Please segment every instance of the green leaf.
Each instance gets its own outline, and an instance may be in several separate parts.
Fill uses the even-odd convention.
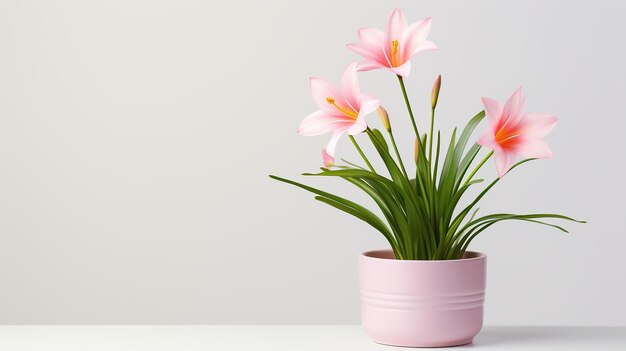
[[[471,229],[459,240],[460,250],[462,253],[466,250],[470,243],[476,236],[489,227],[494,224],[502,221],[513,220],[525,221],[540,224],[554,228],[566,233],[570,233],[566,229],[560,226],[538,220],[538,219],[549,218],[561,219],[581,223],[587,223],[584,221],[576,220],[570,217],[556,214],[534,214],[520,215],[501,213],[499,214],[494,214],[482,217],[478,219],[471,221],[472,225],[470,225]]]
[[[392,192],[383,184],[370,179],[366,181],[358,179],[346,177],[345,179],[358,187],[368,194],[377,204],[385,216],[389,225],[392,230],[400,248],[405,248],[410,244],[406,235],[409,231],[406,213],[402,206],[403,200],[395,197]],[[406,249],[402,251],[407,252]]]
[[[455,233],[458,228],[465,217],[471,210],[484,196],[501,178],[497,178],[488,185],[475,199],[456,216],[449,229],[448,234]],[[534,157],[529,159],[525,159],[518,162],[513,165],[509,170],[507,174],[520,165],[530,161],[536,160]]]
[[[396,243],[388,229],[384,223],[376,216],[370,213],[359,211],[354,208],[347,205],[343,202],[334,200],[323,196],[315,196],[315,199],[338,209],[362,220],[369,224],[373,227],[381,232],[385,237],[388,241],[392,247],[394,252],[397,256],[395,257],[402,257],[401,251],[399,253],[398,247]]]
[[[270,178],[289,184],[296,186],[313,193],[320,195],[315,199],[319,200],[350,214],[366,222],[383,234],[393,247],[397,249],[397,245],[394,241],[394,239],[386,224],[376,215],[364,207],[349,200],[315,188],[287,179],[279,177],[274,175],[270,175]]]
[[[455,167],[458,167],[459,163],[464,152],[468,141],[471,135],[475,129],[478,124],[482,121],[485,116],[485,112],[483,110],[473,117],[466,125],[456,145],[454,153],[454,157],[453,162]]]
[[[389,150],[382,134],[376,129],[372,130],[368,129],[368,135],[384,163],[389,173],[390,173],[391,179],[408,193],[411,189],[411,185],[408,179],[402,172],[398,166],[389,152]]]
[[[457,129],[455,128],[451,137],[447,152],[444,161],[439,182],[439,191],[442,191],[442,188],[444,188],[445,184],[450,182],[450,181],[455,178],[451,178],[455,176],[455,172],[454,172],[454,176],[451,176],[452,171],[454,171],[453,166],[454,151],[456,138],[456,133]]]
[[[350,162],[345,159],[341,158],[341,160],[351,166],[359,169],[366,170],[366,168],[360,166],[354,163]]]
[[[387,143],[386,140],[381,132],[377,129],[372,129],[372,133],[374,134],[376,138],[384,149],[385,150],[388,152],[389,152],[389,148]]]
[[[474,144],[466,154],[461,161],[458,168],[457,173],[456,189],[458,189],[465,175],[471,164],[477,155],[481,148],[480,144]]]

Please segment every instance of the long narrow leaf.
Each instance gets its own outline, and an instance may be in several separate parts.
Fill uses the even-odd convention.
[[[393,238],[387,227],[382,222],[379,218],[372,214],[371,216],[363,212],[356,210],[352,207],[346,205],[345,203],[333,200],[333,199],[321,196],[315,196],[316,200],[323,202],[338,209],[354,216],[364,221],[381,232],[385,237],[393,248],[394,254],[398,257],[402,258],[402,254],[398,248],[397,244]]]
[[[321,190],[287,179],[272,175],[270,175],[270,178],[296,186],[325,198],[346,207],[351,209],[350,213],[367,222],[387,237],[391,237],[389,230],[385,223],[376,215],[364,207],[349,200]]]

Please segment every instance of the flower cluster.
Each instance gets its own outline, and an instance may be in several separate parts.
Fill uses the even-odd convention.
[[[325,166],[330,167],[334,165],[335,150],[338,142],[343,134],[355,135],[363,132],[368,128],[364,117],[376,110],[381,105],[377,99],[361,92],[356,72],[382,68],[388,69],[400,77],[407,77],[410,72],[411,57],[419,53],[436,49],[436,45],[427,39],[431,26],[431,18],[427,17],[410,25],[401,10],[396,8],[388,17],[385,31],[374,28],[362,28],[358,30],[359,43],[348,43],[347,47],[363,57],[363,61],[349,64],[338,86],[329,81],[313,77],[309,79],[313,97],[320,110],[311,114],[302,121],[297,132],[306,136],[315,136],[326,133],[332,133],[331,139],[322,153]],[[525,102],[522,89],[518,88],[502,107],[497,101],[483,96],[482,100],[490,125],[478,139],[479,144],[493,150],[498,173],[501,178],[515,162],[517,154],[529,158],[550,158],[552,154],[549,146],[541,139],[553,128],[557,121],[556,117],[543,113],[524,114]],[[440,78],[435,86],[438,95]]]
[[[441,132],[434,133],[435,114],[441,86],[441,75],[436,79],[431,96],[430,133],[420,134],[403,81],[410,73],[411,58],[417,54],[438,48],[428,38],[431,26],[431,17],[426,18],[409,25],[403,13],[397,8],[389,15],[384,31],[373,28],[363,28],[358,31],[359,42],[348,44],[348,48],[361,56],[363,60],[348,65],[338,85],[320,78],[310,78],[310,86],[313,98],[319,109],[308,116],[299,124],[298,133],[307,136],[315,136],[331,132],[331,139],[322,151],[324,166],[321,173],[303,175],[339,177],[356,186],[372,198],[384,216],[384,220],[359,204],[338,196],[285,178],[270,176],[274,179],[305,189],[317,195],[316,199],[365,221],[385,236],[398,259],[457,259],[463,256],[470,242],[480,233],[496,223],[506,220],[517,220],[543,224],[565,231],[562,227],[541,221],[546,218],[554,218],[577,221],[564,215],[542,213],[521,215],[505,213],[491,214],[477,218],[474,208],[482,197],[506,174],[519,165],[538,158],[551,158],[551,147],[542,139],[556,126],[557,118],[546,113],[526,113],[524,93],[519,87],[503,105],[491,98],[482,97],[483,109],[469,121],[458,137],[455,128],[445,153],[442,152]],[[361,92],[356,72],[380,69],[387,69],[397,76],[415,137],[414,169],[405,166],[396,144],[389,115],[377,98]],[[478,171],[493,155],[498,175],[467,207],[456,209],[468,188],[483,181],[474,177]],[[339,141],[346,133],[365,163],[365,167],[346,161],[347,165],[335,166],[335,153]],[[386,169],[386,174],[378,172],[360,147],[355,136],[366,133]],[[366,116],[377,111],[388,137],[367,123]],[[488,121],[488,126],[473,145],[467,148],[472,133],[485,116]],[[483,147],[490,150],[472,170],[475,158]],[[516,162],[519,155],[524,159]]]

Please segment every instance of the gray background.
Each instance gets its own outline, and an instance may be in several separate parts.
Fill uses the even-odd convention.
[[[365,224],[313,200],[309,194],[267,179],[269,173],[298,178],[300,172],[315,170],[329,136],[310,138],[295,135],[298,122],[315,109],[307,84],[309,74],[336,80],[348,63],[358,57],[344,48],[361,26],[383,27],[388,13],[398,4],[412,22],[429,15],[434,17],[431,38],[441,49],[415,57],[407,86],[421,125],[426,125],[431,84],[439,72],[444,76],[437,124],[447,135],[481,109],[481,95],[503,100],[520,84],[526,91],[529,111],[550,112],[560,117],[560,123],[548,138],[555,155],[554,160],[534,162],[507,176],[482,204],[483,211],[558,212],[589,220],[587,225],[566,224],[572,235],[530,224],[508,223],[493,227],[471,245],[489,256],[486,324],[626,325],[624,255],[626,237],[623,223],[625,96],[624,4],[616,1],[306,1],[4,1],[0,2],[0,323],[358,323],[357,257],[360,252],[387,246],[380,236]],[[390,113],[407,159],[411,157],[412,141],[397,82],[388,71],[361,73],[362,90],[380,98]],[[367,201],[357,191],[340,182],[305,179],[352,198]],[[337,155],[358,161],[347,139],[340,142]],[[495,177],[495,168],[490,161],[482,176]]]

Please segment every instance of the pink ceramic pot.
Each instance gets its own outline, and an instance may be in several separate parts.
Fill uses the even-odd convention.
[[[412,347],[439,347],[461,345],[471,343],[475,335],[480,331],[483,321],[483,307],[486,282],[486,255],[476,252],[466,252],[464,259],[431,261],[423,260],[396,260],[391,250],[365,252],[360,257],[360,280],[361,316],[364,329],[375,342],[390,345]]]

